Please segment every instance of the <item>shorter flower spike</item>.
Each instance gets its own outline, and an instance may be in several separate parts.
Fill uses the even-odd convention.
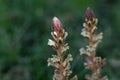
[[[86,77],[87,79],[88,80],[107,80],[107,79],[106,75],[105,77],[101,77],[100,72],[101,68],[105,65],[106,60],[101,58],[102,57],[97,57],[96,54],[96,49],[99,43],[103,37],[103,33],[96,34],[95,32],[96,32],[97,27],[98,19],[94,17],[94,13],[93,10],[88,7],[86,11],[86,14],[85,23],[83,23],[83,27],[84,27],[82,30],[81,35],[86,38],[87,38],[89,45],[86,46],[86,48],[81,48],[80,51],[80,55],[85,54],[86,56],[84,64],[84,66],[86,69],[90,69],[92,71],[92,75],[90,75]]]

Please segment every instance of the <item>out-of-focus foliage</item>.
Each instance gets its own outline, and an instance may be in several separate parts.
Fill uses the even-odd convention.
[[[84,80],[85,78],[84,77],[86,73],[91,73],[87,70],[85,70],[83,66],[84,56],[79,56],[79,48],[84,47],[86,44],[83,37],[80,34],[83,27],[82,25],[84,21],[85,14],[84,14],[87,7],[91,7],[94,11],[96,15],[96,16],[99,20],[98,28],[98,32],[102,32],[104,33],[104,37],[97,50],[97,55],[101,56],[106,58],[107,62],[105,66],[102,71],[102,75],[107,75],[109,79],[110,80],[119,80],[120,78],[120,68],[119,70],[120,64],[120,31],[120,1],[118,0],[0,0],[0,80],[52,80],[53,72],[54,74],[53,69],[52,67],[47,67],[47,60],[52,54],[56,54],[55,51],[48,46],[47,43],[48,39],[52,36],[50,34],[51,30],[50,25],[51,27],[51,21],[54,16],[57,16],[62,22],[64,26],[64,27],[69,34],[66,42],[69,42],[70,50],[65,54],[70,53],[73,55],[74,59],[72,63],[71,62],[72,67],[71,68],[73,71],[71,77],[75,74],[77,74],[79,80]]]

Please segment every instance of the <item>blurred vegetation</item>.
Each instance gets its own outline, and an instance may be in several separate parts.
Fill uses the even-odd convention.
[[[57,16],[62,22],[64,26],[64,27],[69,34],[67,38],[67,42],[69,43],[70,49],[66,54],[71,53],[73,56],[74,60],[71,64],[71,68],[73,71],[71,77],[76,74],[78,75],[79,80],[85,80],[84,75],[90,72],[87,70],[85,70],[83,66],[84,56],[79,56],[79,49],[87,44],[85,40],[80,34],[83,27],[82,25],[84,21],[85,14],[84,14],[87,7],[91,7],[94,11],[96,15],[96,16],[99,20],[98,28],[98,32],[103,32],[104,34],[104,38],[100,44],[97,50],[97,55],[104,57],[108,60],[105,66],[102,70],[102,75],[107,75],[109,79],[110,80],[119,80],[120,78],[120,44],[120,9],[120,1],[118,0],[0,0],[0,80],[52,80],[53,72],[54,69],[51,67],[47,67],[47,60],[52,54],[56,54],[54,50],[50,47],[47,44],[48,39],[51,38],[50,31],[51,33],[50,25],[51,27],[51,21],[54,16]]]

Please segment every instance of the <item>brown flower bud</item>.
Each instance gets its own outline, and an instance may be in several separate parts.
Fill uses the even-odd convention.
[[[60,20],[56,17],[54,17],[53,20],[52,27],[53,31],[57,32],[57,33],[61,32],[62,28],[62,24]]]
[[[94,13],[92,9],[88,7],[86,11],[86,17],[88,20],[92,20],[94,17]]]

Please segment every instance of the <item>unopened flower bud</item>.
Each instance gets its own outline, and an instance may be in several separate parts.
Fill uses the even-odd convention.
[[[86,17],[88,20],[92,20],[94,17],[94,13],[92,9],[88,7],[86,11]]]
[[[58,32],[58,33],[61,32],[62,28],[62,24],[60,20],[56,17],[54,17],[53,20],[52,27],[53,31]]]

